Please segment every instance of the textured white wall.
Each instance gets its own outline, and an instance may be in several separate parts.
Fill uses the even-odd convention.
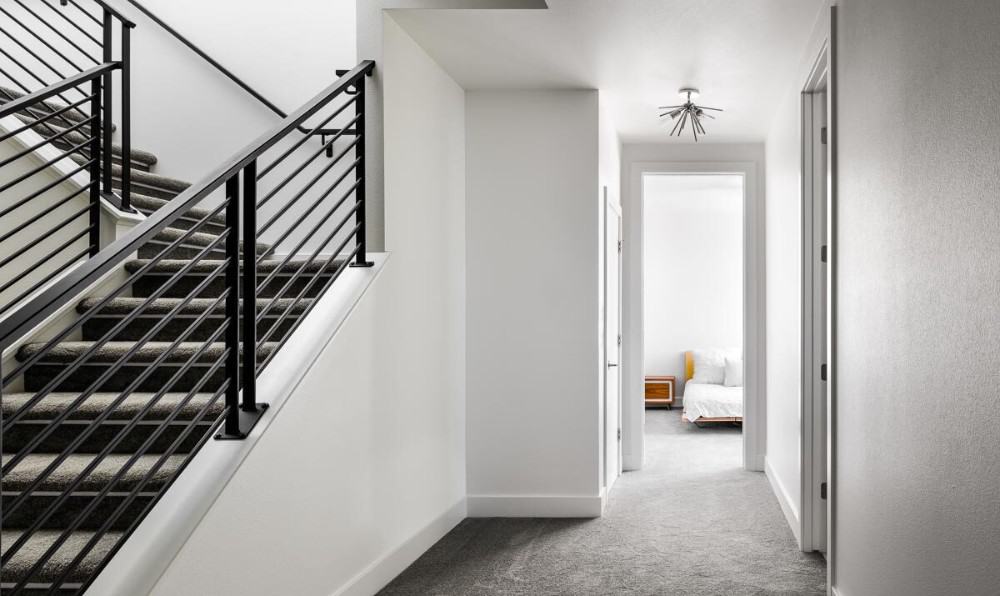
[[[386,138],[387,190],[392,254],[384,270],[257,444],[158,585],[153,594],[316,595],[374,593],[450,527],[442,522],[464,514],[465,481],[464,138],[464,92],[392,23],[386,27],[385,79],[386,119],[394,134]]]
[[[709,347],[743,348],[743,182],[741,176],[683,176],[653,175],[644,178],[644,346],[644,375],[675,375],[678,380],[677,395],[682,397],[684,384],[684,351]]]
[[[1000,148],[1000,7],[993,1],[842,0],[840,8],[839,119],[839,313],[837,329],[837,475],[834,486],[836,587],[843,596],[996,594],[1000,583],[1000,468],[998,388],[1000,384]]]
[[[599,495],[599,383],[598,238],[598,95],[596,91],[540,91],[536,92],[468,92],[467,97],[468,180],[467,234],[468,266],[468,470],[470,513],[483,515],[498,512],[482,503],[526,503],[520,515],[545,515],[533,505],[558,497],[580,497],[594,501]]]

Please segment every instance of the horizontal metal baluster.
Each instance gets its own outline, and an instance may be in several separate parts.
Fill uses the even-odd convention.
[[[345,180],[348,175],[357,167],[361,160],[358,158],[350,165],[345,170],[331,186],[322,194],[318,200],[321,200],[327,196],[341,183]],[[261,227],[259,234],[262,234],[282,216],[303,195],[300,195],[287,203],[276,213],[271,217],[265,225]],[[301,215],[292,225],[286,227],[290,230],[296,228],[304,219],[305,215]],[[309,214],[318,203],[314,203],[313,207],[306,212]],[[274,246],[280,244],[280,240],[271,244]]]
[[[42,188],[23,198],[0,212],[0,217],[3,217],[20,207],[28,203],[71,178],[76,174],[88,168],[94,160],[88,160],[88,161],[54,181],[48,184]]]
[[[93,137],[89,137],[84,141],[76,145],[65,151],[58,156],[46,162],[0,187],[0,193],[4,192],[33,176],[45,170],[59,162],[65,159],[70,159],[71,155],[92,141]]]
[[[47,82],[38,76],[0,46],[0,53],[20,68],[38,83],[44,87],[50,86]],[[10,80],[23,90],[27,95],[32,91],[22,84],[15,78],[5,71],[2,73]],[[73,103],[61,93],[55,95],[66,104]],[[77,107],[74,111],[82,117],[87,117],[86,113]],[[72,121],[62,118],[68,125]],[[83,92],[76,89],[79,93],[83,94]],[[0,32],[4,32],[1,28]]]
[[[257,368],[258,373],[266,367],[277,354],[280,348],[295,331],[315,305],[315,302],[309,304],[299,318],[296,319],[286,335],[279,343],[278,348],[271,351],[269,355],[260,362]],[[351,262],[361,251],[361,245],[357,244],[352,252],[345,255],[345,259],[338,267],[331,277],[325,283],[322,287],[322,292],[324,292],[337,280],[344,270],[350,267]],[[335,262],[340,255],[331,255],[320,272],[325,272],[328,267]],[[317,276],[312,279],[307,287],[311,288],[312,285],[322,277]],[[360,223],[352,231],[352,237],[361,228]]]
[[[17,19],[0,5],[0,13],[4,14],[41,43],[71,66],[78,71],[85,70],[67,57],[43,38],[30,28]],[[6,34],[45,66],[51,70],[62,78],[67,78],[39,57],[26,46],[4,30]]]
[[[187,466],[205,444],[212,437],[212,433],[205,433],[195,444],[179,468],[178,474],[169,481],[161,492],[144,507],[122,534],[127,537],[131,535],[153,507],[157,504],[179,475]],[[105,560],[109,560],[114,557],[126,541],[120,539],[109,551]],[[223,388],[217,392],[211,402],[212,406],[218,400],[221,394],[228,386],[228,380]],[[219,427],[226,413],[223,413],[211,423],[211,427]],[[81,591],[85,591],[96,578],[96,574],[86,581],[81,587]]]
[[[162,466],[173,456],[212,409],[230,382],[227,378],[220,390],[218,390],[189,422],[186,427],[144,476],[102,524],[55,581],[54,585],[61,585],[69,575],[83,560],[90,551],[124,513]],[[206,432],[196,446],[187,454],[177,470],[165,484],[151,505],[158,501],[159,496],[165,493],[210,436],[211,432]],[[170,417],[175,418],[177,414],[198,392],[192,389]],[[213,373],[223,364],[226,353],[223,357],[217,360],[206,377]],[[136,523],[144,518],[148,509],[144,508],[136,517]],[[113,549],[108,558],[112,557],[117,549]],[[164,423],[160,428],[165,429],[169,423]],[[99,497],[94,501],[98,501],[105,497]]]
[[[35,151],[40,148],[48,144],[52,144],[59,139],[94,121],[96,117],[92,117],[80,122],[70,128],[65,129],[51,137],[46,138],[42,141],[23,150],[17,154],[6,159],[0,162],[0,168]]]
[[[309,282],[292,300],[290,307],[283,312],[264,336],[258,342],[258,347],[264,344],[277,329],[280,324],[292,311],[295,305],[304,298],[317,280],[321,278],[326,268],[330,263],[329,259],[327,264],[316,273]],[[322,252],[322,248],[339,233],[347,222],[346,217],[327,238],[325,242],[314,252],[306,263],[306,266],[314,261]],[[361,225],[357,223],[341,244],[332,254],[330,258],[335,261],[343,249],[352,238]],[[292,283],[302,274],[305,265],[288,282],[279,296],[284,296],[284,292],[291,287]],[[354,208],[348,211],[348,215],[353,215],[357,209],[357,203]],[[276,302],[271,302],[270,306]]]
[[[53,211],[66,204],[73,199],[89,189],[95,183],[91,183],[86,186],[82,187],[34,216],[23,222],[13,229],[0,237],[0,244],[19,233],[27,227],[39,220]],[[85,210],[90,208],[88,206]]]
[[[141,418],[135,417],[123,428],[118,432],[112,442],[106,445],[48,507],[35,519],[30,527],[22,533],[21,537],[10,544],[0,559],[6,565],[17,552],[71,496],[73,492],[113,450],[138,423]],[[65,460],[83,442],[78,439],[73,441],[72,450],[68,447],[46,467],[27,488],[20,491],[18,496],[10,504],[5,506],[5,518],[20,506]],[[207,342],[189,358],[184,367],[175,373],[164,387],[172,387],[207,350],[212,344]],[[36,565],[43,565],[70,535],[70,530],[66,529],[63,533],[38,560]],[[114,405],[104,412],[103,417],[110,416],[114,408],[127,398],[131,391],[127,391],[120,396]],[[148,412],[162,397],[162,393],[157,400],[144,407],[144,411]],[[136,459],[143,454],[149,445],[143,443],[143,449],[132,456]],[[90,425],[89,432],[93,431],[102,421],[94,421]],[[28,578],[36,572],[37,568],[33,567],[24,577]],[[154,436],[157,437],[166,429],[165,425],[160,427]],[[151,364],[148,370],[149,375],[155,368],[155,364]],[[194,325],[188,328],[188,334],[194,330]],[[165,359],[169,352],[165,352],[161,357]],[[97,505],[96,499],[90,505]],[[118,472],[127,471],[127,467]],[[173,347],[180,344],[178,340]]]
[[[12,372],[7,373],[0,382],[4,387],[15,379],[46,354],[56,345],[65,340],[77,329],[81,327],[101,309],[127,289],[131,288],[132,284],[163,259],[163,255],[168,254],[199,229],[206,222],[217,215],[226,205],[223,204],[203,217],[199,223],[167,246],[155,257],[135,272],[130,275],[117,287],[102,298],[86,312],[81,314],[61,332],[50,339],[36,355],[18,364]],[[167,288],[172,287],[177,278],[163,285]],[[103,339],[118,331],[113,330],[100,338]],[[33,407],[33,403],[29,402],[25,407]],[[7,426],[4,426],[2,432],[6,432]]]
[[[86,16],[90,18],[93,22],[99,25],[102,25],[101,21],[96,18],[93,14],[83,8],[74,0],[68,0],[69,4],[75,7]]]
[[[0,136],[0,142],[5,140],[35,127],[43,125],[49,120],[60,116],[68,111],[85,103],[91,100],[93,96],[88,96],[69,105],[52,112],[43,112],[44,116],[39,117],[24,125]],[[50,127],[49,130],[55,130]]]
[[[38,246],[36,242],[29,243],[0,260],[0,269],[9,264],[27,252]],[[90,205],[65,218],[48,230],[47,233],[52,234],[58,231],[89,211]],[[49,258],[82,236],[77,236],[55,251],[51,252],[41,259],[39,259],[33,267],[37,267]],[[90,229],[89,225],[83,233],[88,233]],[[19,229],[23,229],[22,225]]]
[[[4,312],[8,310],[30,295],[56,277],[62,274],[66,268],[91,252],[91,248],[89,245],[85,250],[73,256],[61,267],[56,269],[34,284],[8,303],[0,312]]]
[[[355,139],[335,158],[331,160],[323,167],[319,173],[314,176],[306,186],[299,191],[300,196],[306,192],[331,169],[338,163],[340,159],[358,143],[358,139]],[[290,181],[302,170],[300,169],[292,174],[291,176],[287,177],[257,203],[258,210],[267,203]],[[310,159],[315,159],[317,154]],[[326,149],[325,145],[320,149]]]
[[[340,114],[348,107],[355,103],[357,99],[351,99],[325,119],[313,130],[303,135],[301,139],[298,141],[259,173],[256,179],[260,180],[284,160],[312,137],[318,133],[319,128],[327,124]]]
[[[83,231],[75,235],[33,263],[31,268],[36,268],[40,266],[50,259],[58,254],[74,243],[90,233],[91,226],[87,226]],[[17,251],[0,262],[0,267],[5,266],[15,259],[36,246],[35,244],[28,244]],[[2,286],[0,286],[0,292],[4,291],[22,279],[21,277],[15,276]],[[87,212],[84,211],[62,224],[65,225],[80,215]]]
[[[71,441],[49,465],[10,503],[4,505],[3,518],[8,519],[52,472],[96,431],[98,427],[112,415],[115,409],[129,397],[172,353],[182,343],[210,316],[211,311],[205,311],[190,325],[152,362],[144,364],[144,369],[98,417],[94,418],[83,432]],[[8,474],[60,425],[108,379],[137,353],[138,345],[130,350],[96,381],[61,414],[47,424],[45,430],[38,436],[33,437],[26,447],[14,454],[4,466],[4,474]],[[195,352],[184,367],[175,373],[164,387],[170,388],[180,377],[177,373],[184,374],[212,344],[227,325],[223,325]],[[135,417],[104,448],[91,464],[95,466],[139,423]],[[88,466],[76,480],[81,482],[90,471]],[[162,329],[162,325],[156,331],[148,334],[143,343]],[[6,563],[8,553],[4,553],[2,561]],[[169,323],[170,319],[164,319],[163,324]]]
[[[68,367],[57,375],[28,401],[20,411],[10,416],[4,421],[3,432],[8,432],[24,413],[34,406],[72,373],[75,372],[75,368],[88,360],[98,350],[127,325],[139,315],[137,310],[120,321],[109,331],[83,354],[78,357],[73,367]],[[158,298],[181,277],[197,264],[197,258],[180,270],[175,277],[144,301],[143,306]],[[111,375],[119,369],[121,365],[115,365],[99,377],[92,387],[108,380]],[[2,473],[8,473],[11,468],[8,462],[2,469]],[[32,360],[37,362],[47,351],[47,347],[45,352],[41,352]],[[207,247],[204,253],[214,248],[218,241]],[[26,368],[25,363],[20,363],[17,370],[22,370]],[[225,240],[228,231],[221,236],[219,241]]]
[[[34,17],[63,40],[74,48],[80,53],[95,64],[99,64],[99,61],[83,49],[60,31],[53,26],[47,21],[41,17],[27,6],[20,0],[14,0],[19,6]]]
[[[78,30],[82,34],[99,46],[101,46],[101,42],[80,26],[74,21],[66,16],[58,9],[52,6],[49,2],[49,0],[42,0],[42,4],[48,7],[66,22]]]

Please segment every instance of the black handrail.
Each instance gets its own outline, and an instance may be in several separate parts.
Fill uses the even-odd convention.
[[[274,103],[208,54],[182,34],[136,0],[126,0],[156,24],[162,28],[238,86],[265,106],[271,111],[282,118],[287,118],[288,114]],[[339,133],[341,129],[320,129],[316,131],[304,127],[300,125],[298,130],[304,134],[318,132],[324,136],[333,135]],[[349,71],[337,70],[336,73],[339,77]],[[348,130],[347,134],[354,134],[355,130]]]
[[[125,26],[129,28],[135,28],[135,23],[108,4],[103,0],[90,0],[101,7],[104,12],[112,16],[119,21]],[[63,6],[67,6],[72,0],[60,0],[60,4]]]
[[[121,68],[121,62],[112,62],[99,65],[67,78],[60,82],[46,87],[1,105],[0,106],[0,119],[27,109],[49,98],[75,88],[81,84],[102,76],[106,73]]]
[[[376,64],[372,61],[364,61],[328,87],[270,131],[262,135],[196,184],[191,186],[147,218],[123,237],[112,243],[94,257],[29,302],[23,305],[0,323],[0,351],[7,349],[41,322],[79,295],[106,273],[119,266],[140,247],[184,215],[188,210],[217,189],[223,186],[240,171],[321,109],[331,99],[357,85],[362,88],[361,78],[372,73]]]

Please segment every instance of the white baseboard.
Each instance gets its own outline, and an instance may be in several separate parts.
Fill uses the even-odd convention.
[[[592,496],[537,495],[468,495],[468,517],[533,517],[596,518],[602,515],[605,501],[603,493]]]
[[[463,498],[402,544],[381,556],[356,575],[343,586],[335,591],[331,596],[370,596],[382,589],[467,516],[467,501]]]
[[[786,518],[787,522],[791,528],[797,542],[801,545],[801,527],[798,509],[795,505],[791,495],[780,478],[775,472],[768,461],[765,456],[764,466],[765,474],[769,481],[773,491]]]

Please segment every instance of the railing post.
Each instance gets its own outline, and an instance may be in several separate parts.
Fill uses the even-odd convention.
[[[121,27],[121,102],[121,179],[122,183],[121,202],[121,208],[126,211],[130,211],[131,177],[131,134],[130,125],[131,121],[130,106],[130,27],[123,23]]]
[[[110,71],[104,74],[103,95],[103,116],[102,120],[103,128],[103,142],[101,159],[104,164],[102,171],[102,181],[104,193],[113,193],[112,182],[112,130],[113,122],[112,113],[113,83],[112,72]],[[113,42],[112,29],[112,14],[105,8],[103,19],[103,60],[105,64],[112,62],[112,46]]]
[[[225,361],[225,376],[228,383],[225,402],[227,409],[223,432],[216,437],[220,439],[242,439],[245,435],[241,432],[240,425],[239,391],[240,350],[239,333],[240,328],[239,269],[240,212],[239,179],[238,173],[226,181],[226,228],[228,235],[225,242],[227,262],[225,276],[225,288],[228,293],[225,303],[225,321],[228,326],[225,332],[225,345],[228,352]]]
[[[355,98],[357,114],[360,115],[355,126],[358,141],[355,147],[359,161],[355,168],[357,184],[356,193],[358,205],[356,213],[356,222],[359,228],[356,234],[357,250],[354,263],[350,267],[371,267],[375,264],[367,259],[366,232],[366,217],[365,213],[366,197],[366,146],[365,141],[366,95],[365,91],[366,81],[364,77],[360,77],[356,84],[357,94]]]
[[[256,222],[257,200],[257,163],[255,159],[243,169],[244,183],[243,260],[242,283],[243,315],[243,337],[244,349],[242,377],[243,381],[243,392],[242,409],[246,412],[257,412],[256,393],[256,354],[257,350],[256,317],[257,278],[256,271],[256,240],[257,226]]]
[[[101,77],[96,77],[91,82],[91,98],[90,113],[92,118],[89,129],[91,137],[89,145],[89,151],[91,163],[89,167],[90,179],[90,210],[89,217],[90,233],[89,237],[91,258],[100,251],[100,200],[101,158],[102,144],[101,140],[102,116],[101,96],[102,90]]]

